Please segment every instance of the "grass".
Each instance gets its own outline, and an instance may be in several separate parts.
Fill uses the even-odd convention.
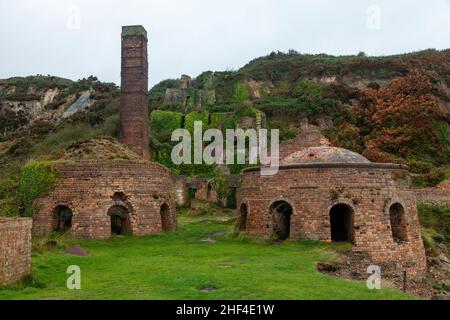
[[[59,246],[49,251],[35,250],[32,257],[33,269],[32,281],[0,289],[0,299],[158,299],[340,299],[410,299],[414,298],[396,290],[387,288],[373,291],[366,288],[365,282],[345,280],[325,275],[316,271],[315,265],[318,260],[325,261],[335,258],[326,245],[314,242],[289,241],[279,246],[272,246],[267,241],[229,236],[232,231],[231,220],[216,216],[192,217],[183,214],[179,219],[179,230],[165,234],[142,237],[117,237],[104,241],[70,240],[65,245],[76,243],[80,244],[92,254],[88,257],[80,257],[65,255]],[[66,288],[67,268],[71,265],[78,265],[81,269],[81,290],[70,291]],[[200,288],[210,286],[218,288],[217,292],[199,292]],[[216,243],[200,242],[205,236],[217,239]],[[40,288],[44,283],[46,288]]]

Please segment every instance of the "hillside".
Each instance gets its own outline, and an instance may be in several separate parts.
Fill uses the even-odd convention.
[[[0,214],[15,214],[17,210],[16,192],[21,168],[29,159],[42,160],[58,160],[67,157],[72,158],[81,156],[76,154],[77,146],[88,148],[80,142],[99,136],[106,136],[113,137],[117,136],[118,122],[119,89],[113,84],[101,83],[95,77],[74,81],[51,76],[43,76],[39,75],[23,78],[13,78],[5,80],[0,80],[0,168]]]
[[[409,165],[414,174],[414,183],[418,186],[435,186],[449,176],[450,88],[450,50],[440,51],[428,50],[415,53],[385,57],[368,57],[364,55],[337,57],[326,55],[305,55],[292,51],[285,53],[278,52],[252,61],[237,71],[217,72],[204,72],[194,79],[184,76],[180,79],[162,81],[149,91],[149,107],[152,112],[149,120],[152,157],[177,173],[192,176],[217,176],[219,171],[217,167],[204,165],[175,167],[170,160],[170,133],[181,126],[191,129],[195,120],[203,121],[204,127],[225,128],[248,128],[260,126],[280,129],[282,141],[295,137],[306,122],[317,125],[333,145],[347,148],[361,153],[373,161],[404,163]],[[102,136],[117,138],[118,124],[119,89],[116,85],[99,82],[94,76],[77,81],[50,76],[37,76],[0,80],[0,214],[16,213],[15,195],[21,167],[30,159],[47,160],[58,160],[70,154],[76,158],[84,158],[88,152],[96,157],[111,146],[100,139],[91,143],[90,139]],[[237,174],[243,166],[230,166],[225,170]],[[113,153],[121,149],[113,144]],[[187,108],[183,107],[187,96]]]
[[[450,50],[440,51],[429,50],[415,53],[384,57],[367,57],[362,53],[357,56],[304,55],[293,51],[286,53],[278,52],[256,59],[235,72],[206,72],[193,79],[184,76],[180,79],[163,81],[150,90],[150,107],[164,113],[168,119],[185,112],[183,105],[185,97],[190,96],[187,113],[197,112],[196,119],[211,119],[211,115],[231,113],[240,117],[234,121],[222,120],[221,127],[233,127],[244,117],[259,111],[265,115],[267,127],[280,129],[282,140],[292,138],[299,133],[301,126],[306,122],[318,125],[333,145],[343,147],[361,153],[373,161],[408,164],[416,175],[414,180],[417,186],[433,186],[448,177],[450,122]]]

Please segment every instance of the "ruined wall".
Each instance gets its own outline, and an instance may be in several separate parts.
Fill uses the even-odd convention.
[[[246,231],[249,236],[270,237],[273,232],[273,221],[269,208],[275,201],[282,200],[288,202],[294,209],[291,217],[290,238],[316,240],[331,242],[330,209],[337,204],[345,204],[353,209],[353,226],[354,242],[353,251],[368,253],[375,262],[390,261],[410,270],[411,274],[421,274],[426,268],[425,255],[416,208],[416,199],[414,193],[409,189],[410,181],[408,172],[400,166],[376,164],[318,164],[316,165],[299,165],[280,168],[280,172],[274,176],[261,176],[259,171],[249,169],[244,173],[242,186],[238,201],[239,205],[246,204],[248,208]],[[400,243],[393,240],[390,220],[389,209],[393,203],[400,203],[406,212],[408,241]]]
[[[199,183],[197,191],[194,198],[210,202],[217,203],[218,201],[218,197],[217,193],[214,189],[214,180],[210,180],[204,179],[199,182]]]
[[[147,45],[147,34],[145,30],[142,26],[122,27],[122,63],[121,86],[120,119],[120,131],[119,140],[138,154],[148,160],[149,154],[148,129],[148,68]]]
[[[0,286],[4,285],[8,285],[16,282],[26,275],[30,273],[31,267],[31,231],[32,223],[31,219],[23,218],[19,219],[9,218],[0,218]]]
[[[173,183],[170,173],[167,169],[158,164],[144,162],[99,160],[101,161],[80,161],[57,164],[55,168],[61,176],[54,189],[47,196],[36,201],[36,210],[33,220],[33,235],[45,235],[49,233],[55,228],[54,209],[60,206],[66,206],[71,209],[73,214],[71,231],[73,235],[88,238],[98,238],[102,239],[111,237],[111,218],[108,214],[108,210],[114,206],[119,206],[128,212],[131,225],[131,232],[135,235],[142,235],[163,232],[163,224],[161,209],[165,203],[169,206],[169,220],[166,227],[173,230],[176,226],[176,210]]]
[[[435,188],[428,188],[414,189],[418,202],[422,202],[431,204],[444,205],[450,205],[450,180],[446,180]]]
[[[174,174],[172,174],[172,178],[174,187],[175,201],[178,206],[184,206],[187,204],[188,200],[187,188],[186,177],[182,176],[178,176]]]

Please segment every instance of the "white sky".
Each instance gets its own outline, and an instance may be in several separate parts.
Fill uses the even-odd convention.
[[[291,48],[303,53],[354,54],[363,51],[370,55],[384,55],[415,51],[428,48],[445,49],[450,47],[450,0],[219,0],[0,0],[0,78],[38,74],[52,74],[76,80],[94,74],[101,80],[120,83],[120,34],[122,25],[142,24],[149,33],[150,84],[154,85],[163,79],[176,78],[185,73],[195,76],[204,71],[236,70],[251,60],[277,50],[286,51]],[[369,9],[374,5],[378,6],[380,14],[377,20],[377,9]]]

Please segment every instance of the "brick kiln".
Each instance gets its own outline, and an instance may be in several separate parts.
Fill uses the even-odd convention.
[[[280,239],[294,239],[317,240],[327,242],[349,242],[353,243],[352,252],[368,253],[375,263],[393,262],[409,270],[411,274],[422,274],[426,268],[426,262],[416,207],[415,193],[411,190],[410,177],[406,166],[391,164],[372,163],[361,155],[347,150],[323,145],[318,147],[310,147],[290,154],[282,160],[279,173],[273,176],[261,176],[259,168],[249,168],[244,171],[241,191],[239,196],[240,216],[238,227],[248,235],[267,238],[274,236]]]
[[[36,201],[33,222],[33,235],[45,235],[53,231],[65,232],[70,230],[73,235],[89,238],[107,238],[114,234],[132,233],[136,235],[142,235],[160,232],[176,228],[175,184],[169,171],[160,165],[148,162],[148,92],[147,33],[142,26],[123,27],[122,36],[122,78],[120,116],[120,141],[142,158],[142,160],[105,160],[69,161],[54,164],[54,168],[59,174],[60,178],[52,191],[46,196]]]
[[[170,230],[176,227],[176,207],[175,203],[172,177],[169,171],[158,164],[142,161],[114,160],[92,160],[90,161],[78,161],[55,164],[55,168],[61,177],[54,188],[47,196],[36,201],[33,228],[33,235],[45,235],[53,231],[71,231],[73,235],[88,238],[107,238],[114,234],[131,233],[135,235],[143,235]]]

